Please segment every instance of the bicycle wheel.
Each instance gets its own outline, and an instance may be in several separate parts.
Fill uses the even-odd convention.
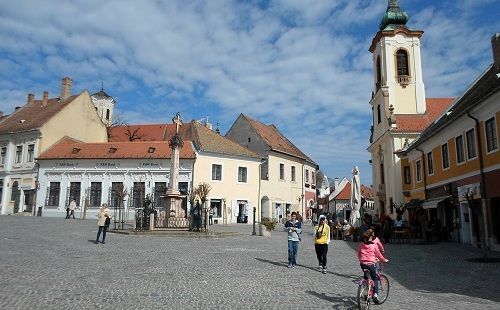
[[[380,281],[378,299],[380,304],[384,303],[387,299],[389,294],[389,291],[390,287],[388,278],[384,275],[380,275]]]
[[[368,310],[369,308],[369,300],[368,295],[369,289],[369,285],[366,281],[364,283],[358,286],[357,299],[358,309],[361,310]]]

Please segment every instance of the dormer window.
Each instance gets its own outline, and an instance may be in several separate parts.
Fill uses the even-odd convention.
[[[81,149],[76,147],[75,146],[72,150],[72,154],[77,154]]]
[[[149,146],[148,153],[154,153],[155,152],[155,148],[151,146],[150,148]]]
[[[115,153],[117,149],[116,147],[110,147],[109,152],[110,153]]]

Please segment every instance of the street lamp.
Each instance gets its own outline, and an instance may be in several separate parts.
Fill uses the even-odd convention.
[[[253,207],[253,228],[252,235],[256,235],[256,207]]]

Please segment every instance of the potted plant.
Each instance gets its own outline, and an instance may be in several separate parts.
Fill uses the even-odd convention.
[[[267,218],[262,218],[262,219],[259,226],[260,234],[262,236],[269,236],[271,235],[271,231],[275,229],[276,223],[273,219],[269,218],[265,217]]]

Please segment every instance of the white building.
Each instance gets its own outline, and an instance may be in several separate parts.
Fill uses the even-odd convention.
[[[167,141],[111,142],[107,143],[83,143],[66,137],[38,157],[40,189],[37,194],[37,206],[43,207],[43,216],[64,217],[66,213],[65,209],[74,198],[78,206],[83,206],[87,198],[88,209],[87,218],[94,216],[102,203],[108,203],[112,208],[118,204],[116,190],[122,186],[128,192],[124,200],[125,212],[130,215],[134,208],[143,207],[142,203],[148,195],[158,208],[162,202],[159,196],[165,194],[170,175],[170,161],[171,151]],[[185,141],[180,153],[179,190],[185,194],[192,186],[193,168],[195,155],[190,141]],[[183,207],[188,208],[186,200]]]

